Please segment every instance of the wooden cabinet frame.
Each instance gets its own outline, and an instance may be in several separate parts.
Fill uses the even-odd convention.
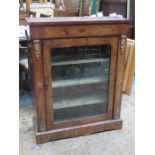
[[[97,132],[116,129],[120,129],[122,126],[122,121],[120,118],[121,98],[122,94],[123,69],[124,59],[124,53],[126,42],[126,35],[128,31],[128,21],[124,19],[122,20],[110,20],[104,19],[98,20],[98,18],[88,18],[82,19],[84,18],[77,17],[76,19],[70,18],[62,18],[46,19],[48,20],[42,19],[27,19],[29,26],[30,24],[31,44],[31,57],[33,77],[34,90],[36,102],[36,112],[37,116],[34,120],[36,135],[37,143],[41,143],[53,140],[70,137],[78,136]],[[54,48],[74,47],[83,46],[87,46],[90,45],[111,45],[111,50],[110,73],[109,79],[108,102],[108,112],[104,114],[78,120],[74,120],[66,122],[54,122],[53,114],[52,91],[51,64],[51,60],[50,51]]]

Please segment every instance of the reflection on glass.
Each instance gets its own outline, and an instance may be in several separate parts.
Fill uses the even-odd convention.
[[[52,49],[51,53],[52,65],[51,69],[52,79],[53,104],[54,112],[54,117],[55,121],[66,121],[85,118],[98,115],[103,114],[107,112],[108,104],[107,102],[108,98],[108,85],[109,73],[110,51],[110,47],[105,45],[103,46],[94,46],[82,47],[62,48]]]

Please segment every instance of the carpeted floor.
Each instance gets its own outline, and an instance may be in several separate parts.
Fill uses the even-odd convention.
[[[27,106],[23,108],[20,108],[20,144],[19,146],[20,150],[20,155],[134,155],[134,126],[135,128],[134,119],[134,115],[135,99],[134,88],[133,86],[132,91],[130,96],[123,95],[122,106],[121,117],[123,120],[123,129],[119,130],[104,132],[99,133],[81,137],[65,139],[51,142],[39,145],[36,145],[33,128],[32,121],[32,117],[34,114],[34,109],[32,105]]]

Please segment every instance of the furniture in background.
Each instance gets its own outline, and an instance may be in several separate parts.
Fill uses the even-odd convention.
[[[40,3],[48,3],[48,0],[39,0]]]
[[[25,17],[29,16],[29,12],[34,12],[36,13],[35,17],[39,17],[40,14],[44,14],[50,16],[52,15],[52,10],[54,7],[55,6],[46,0],[37,0],[39,1],[35,0],[36,1],[28,0],[23,1],[25,0],[20,0],[20,6],[19,8],[21,12],[25,12],[25,15],[27,12],[27,16],[26,14]]]
[[[91,0],[84,0],[86,1],[80,0],[70,0],[72,1],[64,0],[58,0],[55,2],[54,17],[65,17],[80,16],[88,16],[89,14],[89,8]]]
[[[100,11],[103,11],[104,16],[109,16],[110,13],[114,13],[115,11],[115,13],[123,15],[123,17],[125,17],[126,19],[127,15],[127,0],[101,0],[100,3]]]
[[[28,46],[29,38],[28,39],[29,33],[29,29],[27,25],[26,26],[22,25],[20,25],[19,28],[19,87],[20,93],[21,95],[25,93],[24,92],[25,88],[31,92],[32,88],[32,84],[31,86],[32,81],[30,77],[31,72],[30,68],[31,69],[30,65],[29,56],[30,47]],[[25,84],[26,82],[26,86]],[[25,22],[26,24],[26,21]]]
[[[25,18],[30,17],[31,17],[31,18],[36,16],[36,12],[33,12],[29,10],[29,6],[28,8],[27,6],[30,2],[31,1],[26,1],[27,3],[26,2],[26,10],[19,10],[19,91],[20,95],[23,95],[24,93],[24,80],[30,81],[26,83],[29,83],[29,90],[32,90],[31,85],[30,78],[29,74],[30,74],[28,58],[29,54],[28,55],[29,48],[27,44],[28,43],[28,39],[26,35],[27,30],[26,32],[27,27],[26,29],[27,24]],[[20,1],[21,4],[20,5],[24,4],[22,2],[24,1]],[[30,11],[25,11],[28,10]]]
[[[20,50],[20,54],[19,67],[19,89],[20,95],[23,95],[24,93],[24,82],[25,80],[28,81],[29,77],[28,71],[29,73],[28,68],[29,70],[28,62],[27,49],[24,49],[24,54],[23,54],[21,49],[23,48],[18,49]],[[25,57],[21,58],[21,52],[23,57],[25,54]]]
[[[37,12],[37,17],[39,17],[39,14],[44,14],[49,16],[53,16],[53,14],[54,4],[52,4],[48,2],[49,3],[32,3],[31,6],[31,11]]]
[[[126,36],[128,32],[128,20],[124,19],[105,17],[101,18],[97,17],[89,17],[85,18],[79,17],[65,17],[61,18],[39,18],[41,19],[33,18],[26,19],[30,28],[30,45],[31,47],[30,58],[32,65],[33,84],[36,107],[36,117],[34,118],[35,134],[37,143],[42,143],[63,138],[79,136],[98,132],[122,128],[122,121],[120,118],[122,92],[124,63],[124,55],[126,43]]]
[[[134,39],[135,39],[135,0],[130,0],[130,4],[128,5],[130,5],[129,10],[129,17],[128,17],[130,22],[129,29],[129,36],[128,34],[129,38]]]
[[[100,7],[103,11],[105,16],[107,16],[111,13],[115,12],[118,14],[120,14],[127,18],[127,4],[127,0],[101,0],[101,4],[100,2],[101,7]],[[125,64],[125,68],[128,68],[127,70],[125,69],[125,75],[124,79],[123,92],[129,95],[131,90],[132,80],[134,74],[133,67],[134,62],[134,58],[133,56],[129,63]],[[129,15],[130,23],[129,27],[128,36],[130,38],[134,38],[134,4],[134,0],[130,0],[130,2],[128,5],[130,5],[129,10]],[[79,12],[75,12],[60,10],[55,9],[54,12],[54,16],[57,17],[63,17],[74,16],[78,16],[79,14]],[[67,9],[72,8],[77,9],[78,3],[80,2],[76,1],[72,1],[72,3],[67,2],[69,1],[64,1]],[[132,56],[133,55],[133,51],[130,52]],[[128,61],[127,56],[125,61],[128,62],[127,59]],[[130,44],[128,43],[126,44],[130,46]],[[131,50],[134,50],[132,47]],[[129,56],[128,58],[130,58],[130,53]],[[128,38],[128,42],[130,42],[129,40]],[[87,7],[88,9],[88,6]],[[128,49],[128,46],[127,47]]]
[[[40,17],[50,17],[52,16],[47,14],[41,13],[40,13]]]
[[[27,80],[28,82],[28,68],[29,70],[28,61],[28,52],[27,41],[25,40],[20,40],[19,45],[20,43],[19,48],[19,89],[20,95],[23,95],[24,93],[24,80]]]
[[[24,11],[19,11],[19,25],[25,25],[26,27],[27,24],[25,18],[29,17],[32,16],[30,17],[35,17],[36,16],[36,12],[31,12],[33,11],[28,12]]]
[[[127,39],[127,43],[125,53],[124,69],[124,75],[123,88],[123,92],[128,95],[130,95],[131,91],[132,83],[135,71],[135,41],[130,39]]]
[[[53,9],[53,16],[56,17],[74,17],[79,16],[79,13],[80,12],[71,10],[67,11],[69,10],[65,11],[67,10]]]
[[[101,1],[100,4],[100,11],[103,11],[104,16],[109,16],[110,13],[114,13],[115,11],[115,13],[123,15],[123,17],[128,18],[130,22],[128,34],[128,38],[134,39],[135,35],[133,34],[135,33],[134,30],[135,24],[134,26],[135,22],[135,0],[99,0]]]
[[[100,5],[100,0],[91,0],[90,13],[91,14],[95,14],[99,11]]]

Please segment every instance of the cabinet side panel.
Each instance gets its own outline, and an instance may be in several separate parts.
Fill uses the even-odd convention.
[[[37,45],[33,42],[31,50],[31,55],[33,64],[32,67],[33,81],[33,87],[35,94],[36,111],[37,115],[37,120],[38,130],[41,131],[46,131],[46,123],[45,108],[44,91],[44,84],[43,71],[42,52],[41,43],[40,40],[37,46],[35,46]],[[36,49],[38,45],[38,52],[36,55]]]
[[[119,119],[120,117],[121,102],[122,100],[122,90],[123,82],[124,66],[124,56],[126,41],[126,37],[127,36],[124,35],[120,36],[118,47],[117,61],[116,76],[115,94],[114,105],[113,118],[115,119]]]

